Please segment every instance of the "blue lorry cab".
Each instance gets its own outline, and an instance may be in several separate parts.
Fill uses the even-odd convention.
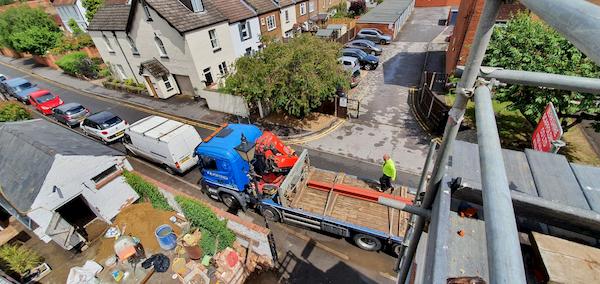
[[[220,187],[230,189],[239,192],[243,192],[250,180],[248,176],[249,168],[249,164],[233,149],[241,143],[242,132],[249,143],[254,143],[262,135],[262,131],[257,127],[253,125],[239,124],[229,124],[207,141],[203,141],[196,147],[195,152],[199,159],[198,164],[204,181],[208,187],[218,188]]]

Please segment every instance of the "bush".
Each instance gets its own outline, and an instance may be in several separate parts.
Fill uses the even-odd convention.
[[[49,50],[55,46],[60,38],[62,33],[51,17],[42,10],[38,8],[31,8],[25,5],[14,7],[0,13],[0,41],[3,46],[9,47],[19,52],[27,52],[36,55],[44,55]]]
[[[98,78],[99,66],[96,62],[89,58],[85,52],[76,52],[65,55],[55,63],[66,73],[75,76],[82,76],[88,78],[94,79]]]
[[[0,6],[7,5],[11,4],[15,2],[14,0],[0,0]]]
[[[227,220],[220,220],[210,208],[192,199],[180,196],[176,196],[176,200],[181,207],[185,216],[191,223],[193,227],[201,228],[202,232],[202,237],[201,244],[204,254],[215,253],[214,247],[218,239],[217,252],[221,251],[228,247],[231,247],[236,238],[235,234],[227,226]]]
[[[22,246],[14,245],[7,244],[0,247],[0,259],[7,263],[9,269],[22,276],[34,268],[41,264],[42,258],[35,252],[27,248]]]
[[[71,36],[63,35],[56,45],[51,51],[54,54],[62,54],[67,53],[71,51],[78,51],[85,47],[93,46],[93,42],[89,34],[82,33],[77,36]]]
[[[355,0],[351,2],[349,10],[349,14],[350,14],[353,16],[357,16],[361,15],[366,12],[366,4],[365,0]]]
[[[31,114],[27,108],[20,104],[13,102],[7,102],[5,103],[0,103],[0,122],[5,122],[31,119]]]
[[[106,78],[108,77],[109,79],[107,80],[111,81],[112,77],[112,73],[109,67],[104,67],[100,69],[99,73],[100,77]]]
[[[125,178],[127,183],[137,192],[141,199],[145,200],[149,200],[153,207],[154,208],[163,210],[172,211],[172,207],[168,204],[167,200],[155,185],[148,182],[138,175],[128,171],[124,171],[123,175]]]

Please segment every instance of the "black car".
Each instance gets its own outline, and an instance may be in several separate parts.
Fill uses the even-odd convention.
[[[353,48],[345,48],[341,51],[343,56],[345,56],[354,57],[358,59],[360,64],[363,69],[368,70],[372,70],[376,69],[379,63],[379,61],[378,57],[368,54],[365,52],[359,49]]]

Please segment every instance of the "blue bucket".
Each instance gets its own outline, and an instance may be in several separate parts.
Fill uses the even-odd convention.
[[[170,250],[175,248],[176,246],[176,236],[172,229],[169,225],[165,224],[164,224],[160,226],[155,230],[155,235],[161,248],[164,250]]]

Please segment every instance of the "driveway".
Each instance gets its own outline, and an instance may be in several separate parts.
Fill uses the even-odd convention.
[[[380,66],[374,71],[362,71],[366,74],[359,85],[349,93],[350,97],[360,101],[360,114],[358,119],[352,119],[326,137],[307,143],[308,147],[369,162],[377,166],[382,162],[382,156],[388,152],[396,162],[397,169],[402,172],[420,174],[427,154],[428,145],[431,138],[428,134],[424,132],[411,112],[408,102],[408,93],[410,88],[414,87],[418,84],[423,67],[428,43],[434,39],[438,40],[445,37],[442,33],[446,27],[438,25],[438,20],[446,18],[449,8],[445,7],[441,8],[416,8],[400,33],[399,39],[384,47],[384,51],[380,58]]]

